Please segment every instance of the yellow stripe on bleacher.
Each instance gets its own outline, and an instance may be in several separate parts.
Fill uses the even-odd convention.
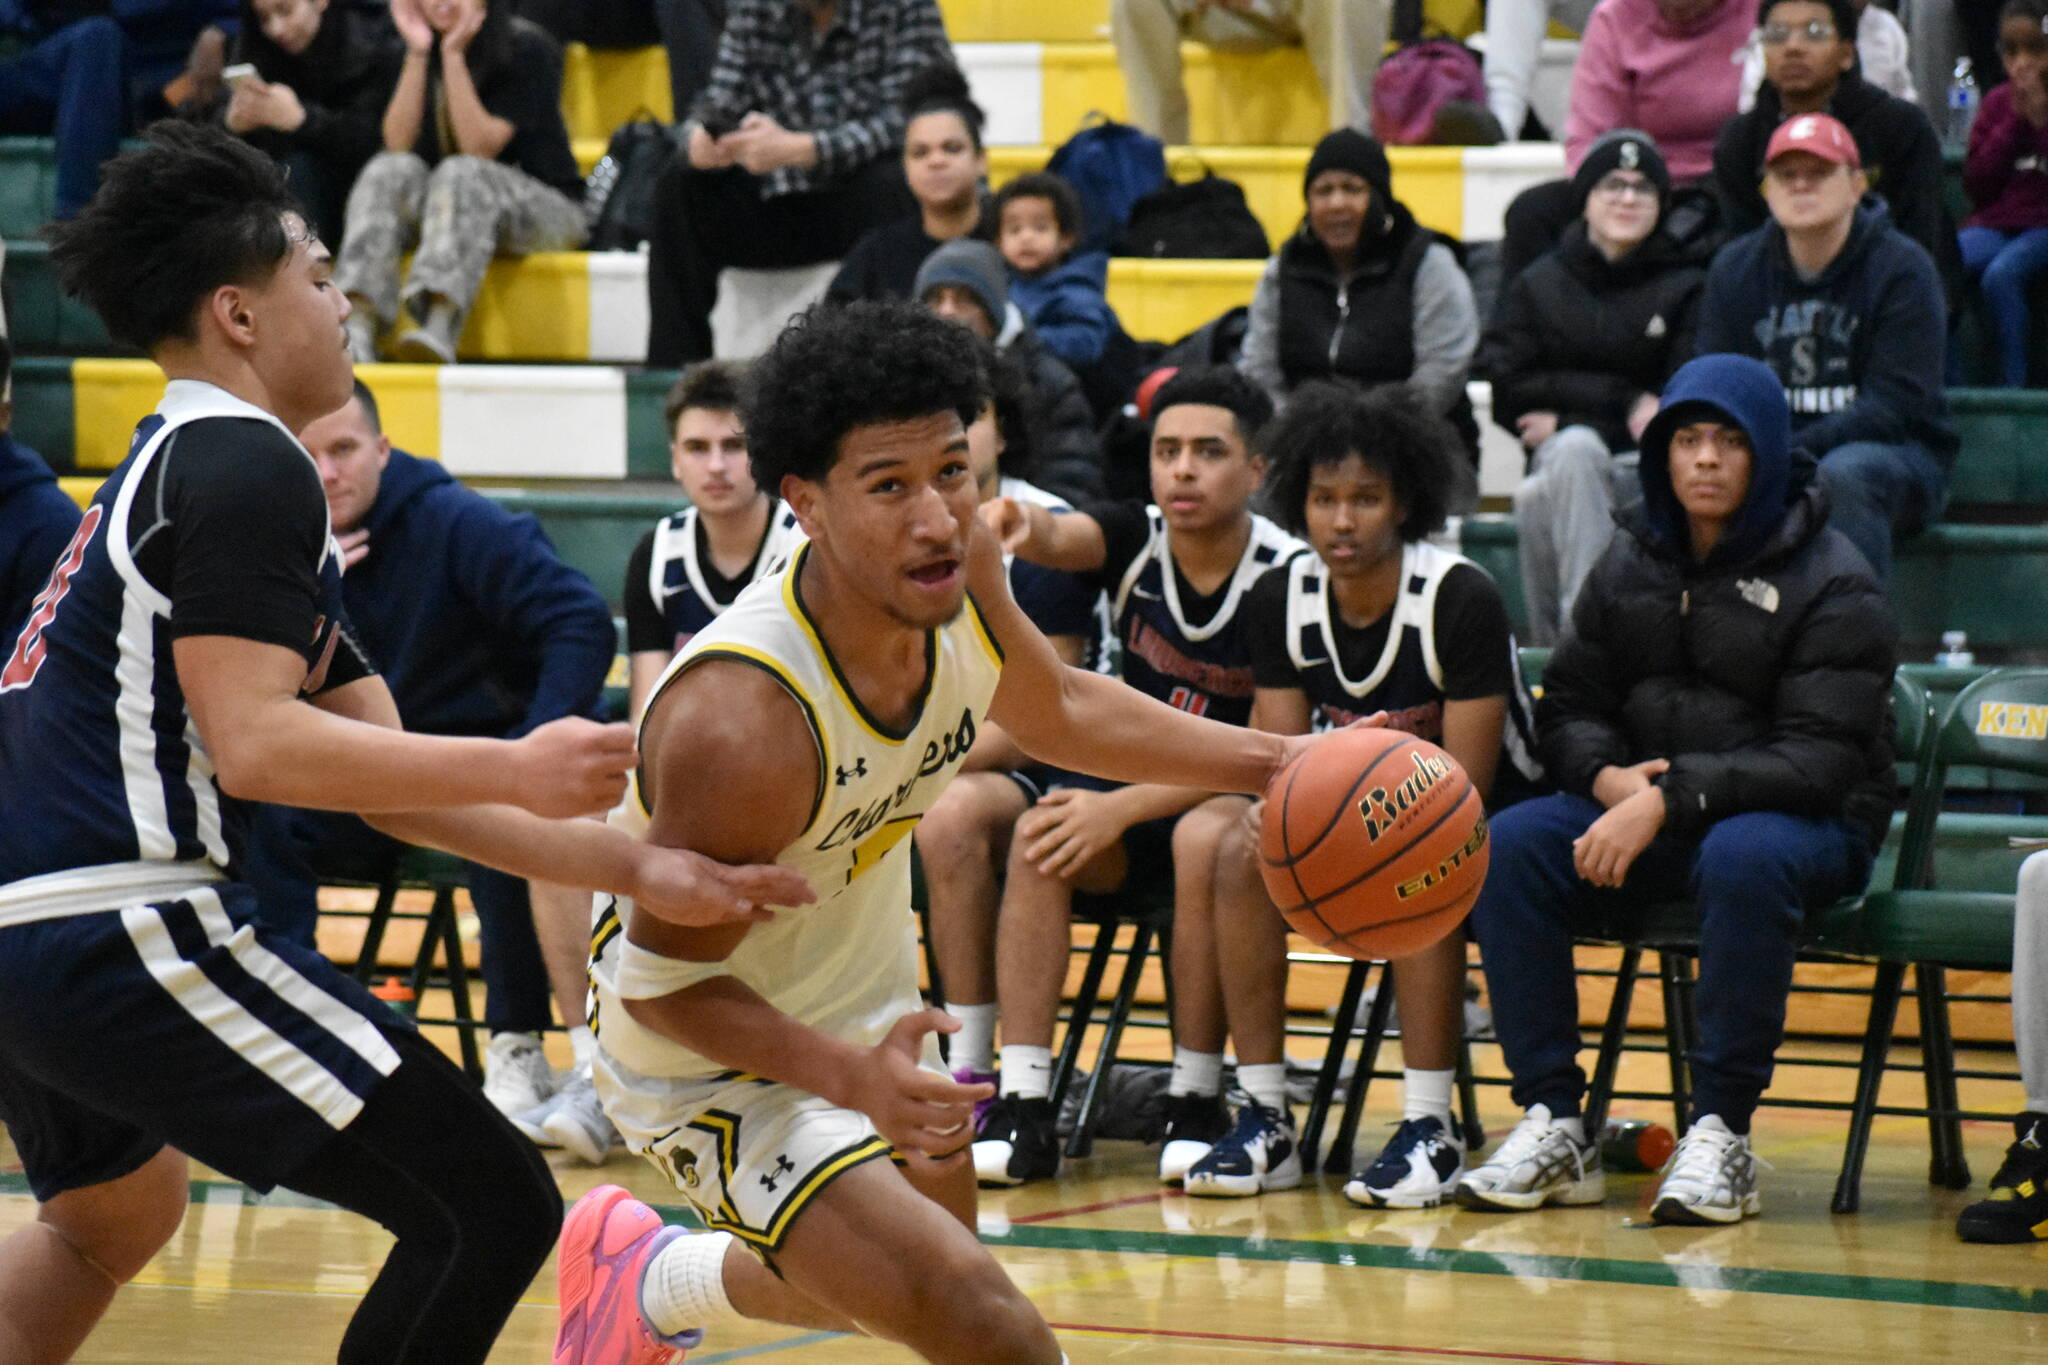
[[[1219,53],[1206,46],[1183,43],[1184,83],[1191,105],[1191,138],[1196,143],[1245,145],[1312,144],[1329,130],[1327,102],[1303,48],[1289,47],[1254,53]],[[1043,140],[1056,146],[1077,130],[1092,111],[1122,120],[1128,117],[1124,83],[1109,43],[1046,44],[1042,50]]]
[[[356,372],[377,399],[384,430],[395,446],[422,458],[439,459],[442,447],[440,407],[441,366],[404,364],[359,365]]]
[[[71,476],[58,478],[59,485],[63,492],[68,496],[82,509],[89,505],[104,480],[97,476],[85,477]]]
[[[591,357],[591,299],[588,257],[580,252],[548,252],[520,258],[500,257],[493,262],[459,343],[461,358],[475,360],[509,357],[547,361],[585,361]]]
[[[954,42],[1012,42],[1091,41],[1109,37],[1109,6],[1106,0],[938,0],[948,36]]]
[[[596,50],[574,42],[565,46],[562,107],[570,138],[606,140],[621,124],[649,115],[666,123],[675,119],[666,50],[658,46],[621,50]]]
[[[136,425],[157,407],[165,388],[164,374],[149,361],[82,358],[72,363],[72,393],[74,409],[74,466],[79,469],[109,471],[125,460]]]

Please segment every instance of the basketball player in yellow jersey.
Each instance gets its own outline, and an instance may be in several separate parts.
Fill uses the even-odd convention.
[[[994,720],[1036,759],[1116,779],[1255,793],[1304,740],[1216,724],[1152,701],[1114,679],[1066,667],[1010,599],[999,545],[978,521],[964,429],[985,402],[986,376],[950,324],[908,304],[866,303],[805,314],[755,367],[743,413],[757,477],[795,509],[811,544],[782,576],[755,584],[681,655],[658,684],[641,729],[638,804],[616,819],[645,822],[646,838],[731,862],[773,861],[809,876],[821,899],[749,931],[675,931],[619,900],[600,912],[593,964],[600,1094],[627,1141],[661,1167],[715,1232],[683,1233],[614,1186],[593,1191],[570,1212],[559,1253],[562,1316],[555,1365],[655,1365],[698,1343],[704,1330],[743,1316],[885,1338],[947,1365],[1057,1365],[1063,1357],[1050,1329],[975,1238],[969,1111],[990,1087],[957,1085],[939,1069],[934,1035],[958,1024],[918,1005],[909,887],[910,832],[953,775],[983,720]]]

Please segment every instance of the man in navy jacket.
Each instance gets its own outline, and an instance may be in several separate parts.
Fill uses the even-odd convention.
[[[1868,199],[1857,145],[1843,124],[1827,114],[1800,114],[1780,126],[1767,145],[1764,185],[1773,220],[1728,244],[1714,260],[1701,301],[1697,351],[1747,354],[1767,362],[1784,386],[1792,414],[1793,442],[1820,461],[1819,477],[1832,505],[1832,523],[1862,551],[1882,584],[1891,574],[1893,537],[1912,534],[1940,517],[1958,441],[1948,419],[1944,388],[1946,309],[1938,271],[1924,249],[1895,230],[1882,203]]]
[[[359,640],[386,678],[407,729],[435,734],[513,738],[561,716],[594,714],[617,644],[609,609],[587,577],[562,562],[533,517],[513,514],[459,483],[436,463],[393,450],[381,430],[375,399],[359,380],[352,403],[301,433],[319,466],[335,533],[344,555],[346,608]],[[485,1090],[508,1113],[526,1112],[550,1097],[555,1081],[540,1048],[538,1032],[550,1024],[550,978],[568,1024],[581,1027],[589,896],[546,887],[536,915],[525,881],[472,865],[468,885],[481,922],[487,1023],[492,1035]],[[246,877],[257,889],[270,927],[312,942],[319,870],[342,866],[375,874],[396,855],[396,845],[353,817],[264,806],[253,813]]]

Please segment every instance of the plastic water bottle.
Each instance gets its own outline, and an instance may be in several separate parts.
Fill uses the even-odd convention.
[[[1634,1172],[1660,1170],[1675,1148],[1676,1140],[1670,1129],[1662,1125],[1639,1119],[1609,1119],[1604,1124],[1599,1137],[1603,1163],[1608,1169]]]
[[[1957,60],[1947,94],[1947,117],[1945,131],[1945,145],[1956,150],[1966,149],[1971,128],[1978,109],[1980,93],[1970,58],[1962,57]]]
[[[1966,633],[1962,631],[1945,631],[1941,638],[1942,648],[1933,661],[1942,668],[1966,668],[1974,666],[1974,653],[1969,649]]]

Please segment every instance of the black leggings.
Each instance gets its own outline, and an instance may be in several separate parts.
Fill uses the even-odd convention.
[[[435,1047],[408,1029],[390,1031],[403,1063],[375,1092],[357,1119],[282,1183],[372,1219],[394,1234],[398,1240],[352,1320],[338,1354],[339,1365],[482,1365],[510,1312],[543,1265],[562,1227],[562,1202],[551,1172],[537,1151]]]

